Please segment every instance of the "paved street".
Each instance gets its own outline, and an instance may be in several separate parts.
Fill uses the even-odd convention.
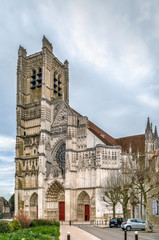
[[[89,225],[75,225],[82,229],[92,234],[102,240],[124,240],[124,231],[120,230],[122,229],[115,228],[111,228],[111,229],[107,227],[106,228],[102,228],[96,227]],[[139,240],[159,240],[159,232],[153,233],[145,233],[141,231],[139,231]],[[127,240],[135,240],[135,231],[131,231],[129,232],[128,233]]]

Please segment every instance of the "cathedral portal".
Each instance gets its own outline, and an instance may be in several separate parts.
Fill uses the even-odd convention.
[[[65,219],[65,195],[63,186],[57,181],[55,181],[49,186],[47,191],[46,194],[46,203],[45,218],[48,219],[52,219],[64,221]]]
[[[80,221],[89,221],[90,219],[90,198],[88,194],[84,191],[83,191],[78,195],[77,202],[77,220]]]

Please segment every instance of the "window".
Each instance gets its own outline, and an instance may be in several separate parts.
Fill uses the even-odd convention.
[[[41,85],[42,81],[42,69],[40,68],[38,69],[37,78],[36,75],[36,71],[37,70],[33,69],[31,79],[31,89],[35,89],[36,87],[39,88],[40,88],[42,84]]]
[[[66,146],[64,142],[59,148],[56,153],[56,160],[62,173],[63,176],[65,173],[65,150]]]
[[[54,169],[53,176],[54,177],[58,177],[59,176],[58,169]]]
[[[145,223],[143,220],[139,219],[137,219],[137,222],[140,223]]]
[[[60,76],[57,77],[57,73],[54,73],[54,93],[58,95],[58,96],[62,96],[61,91],[62,90]]]
[[[143,210],[145,210],[144,201],[143,199],[142,208],[142,215],[144,216],[145,215],[145,211]]]
[[[42,70],[43,69],[39,68],[39,71],[37,75],[38,77],[37,82],[37,86],[35,87],[40,88],[42,84]]]
[[[157,211],[156,215],[159,215],[159,200],[156,201],[157,207]]]
[[[133,222],[137,222],[137,220],[135,219],[133,219],[129,221]]]
[[[32,71],[31,82],[31,89],[35,89],[36,87],[36,71],[34,70]]]
[[[154,199],[152,202],[152,215],[156,215],[156,201]]]
[[[159,215],[159,200],[153,200],[152,203],[152,214],[153,216],[158,215]]]
[[[54,74],[54,93],[55,93],[59,92],[57,90],[57,81],[56,74]]]
[[[58,81],[58,96],[62,96],[61,91],[62,90],[61,85],[61,81],[59,76]]]

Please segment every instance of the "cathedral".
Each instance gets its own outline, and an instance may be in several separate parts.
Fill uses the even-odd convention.
[[[112,216],[112,208],[104,204],[99,198],[99,192],[103,183],[110,174],[115,174],[120,169],[122,161],[129,161],[133,153],[141,154],[147,151],[151,156],[158,147],[158,141],[157,130],[153,133],[148,119],[146,134],[116,139],[112,137],[90,121],[88,117],[80,115],[76,110],[71,108],[69,104],[69,64],[67,60],[62,64],[54,54],[52,45],[44,36],[42,42],[42,51],[28,56],[26,50],[20,45],[18,53],[17,76],[17,125],[16,146],[15,169],[15,215],[23,211],[30,219],[40,218],[45,219],[54,219],[62,221],[74,220],[75,221],[88,221],[98,219],[107,219]],[[117,205],[116,212],[118,216],[122,215],[121,205]]]

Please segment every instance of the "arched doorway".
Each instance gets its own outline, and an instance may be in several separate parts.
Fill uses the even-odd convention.
[[[88,194],[84,191],[82,191],[79,195],[77,199],[77,220],[80,221],[89,221],[90,219],[90,198]]]
[[[46,218],[49,219],[53,219],[63,221],[65,220],[65,194],[63,186],[57,181],[56,181],[52,183],[48,189],[46,195]]]
[[[37,219],[38,217],[38,194],[37,193],[33,193],[31,197],[30,198],[30,218],[33,219]]]

